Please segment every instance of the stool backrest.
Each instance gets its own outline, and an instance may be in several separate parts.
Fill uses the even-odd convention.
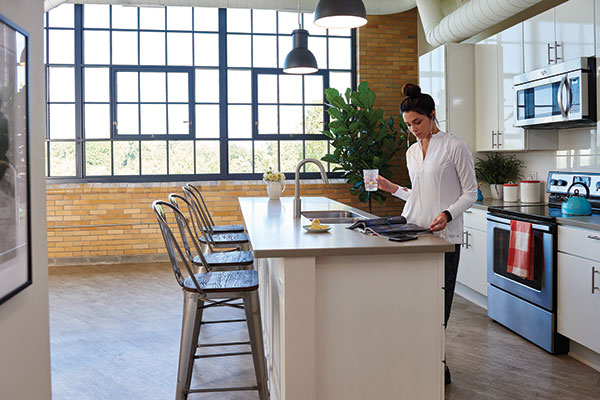
[[[174,206],[165,201],[157,200],[153,202],[152,207],[157,218],[171,264],[177,281],[183,289],[186,277],[184,273],[189,276],[200,294],[204,294],[197,280],[192,267],[186,256],[181,249],[175,236],[169,224],[166,213],[169,212],[173,214],[180,230],[182,229],[191,235],[191,232],[182,213]],[[202,256],[202,261],[206,266],[206,262]],[[183,265],[184,272],[180,266]]]
[[[192,219],[192,223],[197,240],[200,241],[200,237],[198,233],[202,231],[202,235],[206,240],[208,244],[212,249],[215,243],[212,234],[213,234],[212,227],[208,219],[202,210],[201,202],[197,192],[188,185],[187,185],[182,188],[186,199],[191,206],[190,209],[194,210],[193,214],[190,215]]]
[[[212,234],[213,232],[212,228],[215,224],[210,213],[206,203],[199,188],[189,182],[186,186],[195,194],[195,198],[197,199],[199,208],[203,214],[207,223]]]

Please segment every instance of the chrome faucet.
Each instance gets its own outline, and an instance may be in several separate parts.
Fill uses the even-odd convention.
[[[312,158],[307,158],[302,160],[297,164],[295,172],[295,186],[294,209],[294,218],[297,219],[301,217],[301,210],[300,187],[300,183],[299,176],[301,167],[305,164],[309,162],[316,164],[320,171],[322,179],[324,184],[328,184],[328,180],[323,164],[319,160]]]

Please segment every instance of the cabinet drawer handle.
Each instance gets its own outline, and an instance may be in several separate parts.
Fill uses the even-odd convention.
[[[599,240],[600,242],[600,236],[596,235],[587,235],[587,238],[594,240]]]
[[[596,273],[600,275],[600,270],[596,270],[595,267],[592,267],[592,294],[594,294],[595,290],[596,290],[600,291],[600,287],[595,286],[595,275]]]
[[[465,233],[466,240],[465,241],[465,248],[468,249],[470,245],[469,242],[469,233],[467,230]],[[472,245],[471,246],[472,248]]]
[[[468,214],[472,214],[472,211],[468,210],[465,210],[464,213]]]

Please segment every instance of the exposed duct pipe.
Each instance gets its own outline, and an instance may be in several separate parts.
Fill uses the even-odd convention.
[[[44,3],[44,12],[47,12],[53,8],[54,8],[60,5],[65,2],[67,1],[65,0],[45,0]]]
[[[445,17],[439,0],[415,0],[427,40],[431,45],[436,47],[444,43],[457,42],[467,39],[513,16],[542,1],[543,0],[471,0]]]

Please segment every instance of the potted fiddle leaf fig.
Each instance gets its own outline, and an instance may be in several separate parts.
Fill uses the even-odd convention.
[[[350,193],[358,196],[359,200],[371,204],[371,200],[375,198],[381,205],[386,198],[381,191],[366,191],[363,179],[363,169],[378,169],[380,175],[390,179],[392,174],[390,162],[395,154],[399,151],[407,148],[408,130],[400,114],[398,128],[394,127],[394,119],[390,117],[386,122],[384,118],[382,109],[374,107],[376,95],[368,86],[367,82],[362,82],[356,91],[347,88],[343,96],[336,89],[330,88],[325,90],[330,121],[323,133],[331,139],[331,144],[334,149],[332,153],[325,155],[321,160],[331,163],[336,166],[332,171],[344,171],[343,175],[351,186]]]

